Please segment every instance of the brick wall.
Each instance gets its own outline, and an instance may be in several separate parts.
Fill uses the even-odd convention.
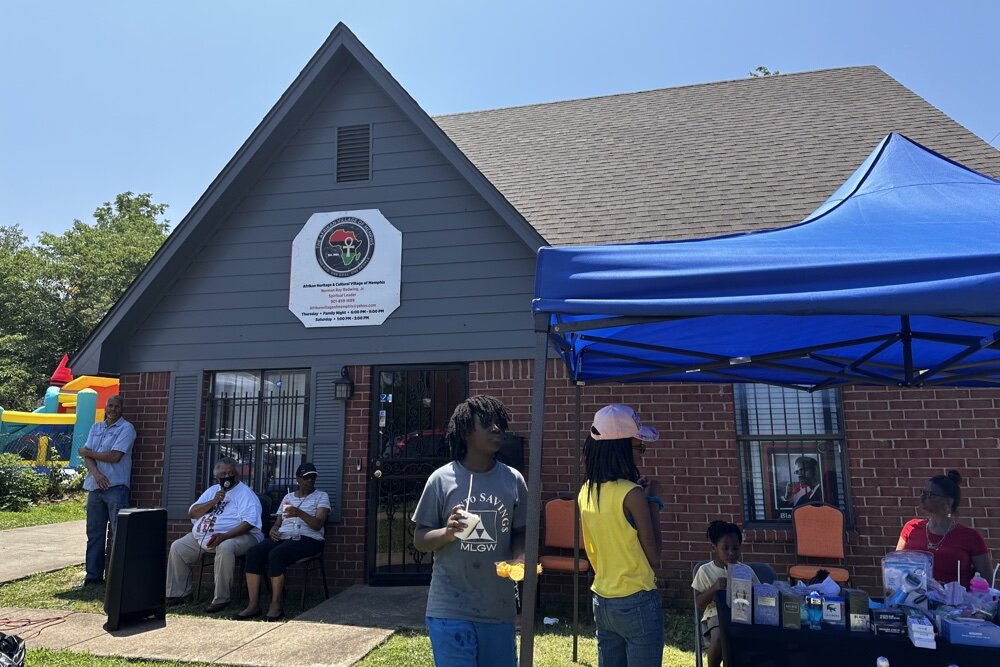
[[[848,535],[848,564],[857,584],[877,593],[880,584],[879,559],[893,549],[904,521],[919,515],[916,496],[925,479],[954,466],[966,477],[961,520],[983,532],[994,557],[1000,556],[1000,518],[993,509],[1000,503],[1000,391],[989,389],[898,390],[869,388],[843,390],[850,490],[856,529]],[[581,398],[581,418],[584,434],[593,413],[608,402],[624,402],[636,408],[644,421],[659,428],[662,438],[642,456],[641,471],[661,482],[666,509],[660,515],[664,547],[658,574],[666,597],[682,605],[690,604],[690,565],[710,556],[704,532],[709,521],[721,517],[739,522],[742,514],[731,386],[723,384],[677,385],[584,386]],[[371,376],[369,367],[351,367],[356,392],[347,405],[344,460],[343,521],[328,530],[326,561],[332,587],[345,587],[365,580],[366,489]],[[126,398],[126,415],[138,428],[132,494],[142,505],[160,505],[169,372],[122,376],[122,393]],[[575,388],[568,382],[563,367],[553,360],[548,367],[542,485],[543,501],[562,493],[574,493],[577,435]],[[470,363],[468,392],[497,395],[512,411],[511,432],[527,437],[531,425],[531,360]],[[743,559],[770,562],[782,576],[795,560],[791,530],[747,529]],[[543,593],[569,593],[570,577],[549,577],[543,581]],[[188,530],[187,522],[170,522],[170,540]]]
[[[881,585],[880,558],[894,548],[904,522],[919,515],[917,495],[926,478],[956,467],[965,478],[960,519],[983,533],[994,557],[1000,557],[1000,517],[994,510],[1000,503],[1000,391],[992,389],[897,390],[878,388],[845,389],[843,394],[850,488],[855,529],[848,534],[848,563],[854,583],[878,594]],[[620,402],[634,406],[645,421],[659,428],[661,439],[642,456],[641,472],[661,482],[666,509],[660,515],[664,546],[658,575],[668,598],[689,605],[691,564],[711,556],[704,533],[709,521],[719,517],[742,523],[732,390],[729,385],[648,385],[583,387],[581,401],[583,429],[594,412],[607,403]],[[550,361],[547,380],[545,446],[543,454],[542,500],[575,490],[576,431],[574,390],[560,365]],[[526,436],[530,427],[531,361],[474,363],[470,368],[470,393],[490,393],[502,399],[514,413],[510,430]],[[770,562],[782,577],[796,560],[792,530],[748,529],[743,559]],[[571,593],[569,577],[556,577],[550,592]]]
[[[132,455],[133,463],[131,487],[131,502],[133,506],[144,507],[162,506],[162,492],[167,415],[171,374],[166,372],[121,375],[120,392],[124,401],[123,416],[135,426],[137,433]]]
[[[552,359],[547,367],[546,407],[542,464],[542,501],[578,490],[576,471],[578,441],[586,436],[593,413],[608,403],[627,403],[636,409],[644,421],[660,429],[660,440],[646,451],[639,466],[643,474],[660,481],[666,509],[660,516],[664,546],[658,576],[669,597],[687,601],[689,594],[691,564],[707,557],[704,532],[710,519],[724,517],[737,521],[741,511],[732,396],[730,385],[665,385],[595,386],[582,388],[579,424],[576,415],[576,388],[569,382],[562,364]],[[533,361],[482,362],[470,365],[470,394],[488,393],[502,400],[512,412],[511,431],[527,437],[530,427],[532,373]],[[543,578],[543,594],[571,594],[571,576]]]
[[[865,578],[865,585],[880,585],[879,562],[885,551],[894,548],[902,525],[909,519],[920,516],[917,495],[928,478],[954,468],[963,475],[962,499],[957,518],[980,531],[985,537],[994,562],[1000,554],[1000,455],[1000,391],[989,389],[886,390],[859,388],[843,392],[849,458],[857,531],[849,559],[852,569],[872,574],[874,581]]]
[[[346,405],[345,424],[342,516],[341,522],[327,528],[327,545],[325,553],[326,570],[331,586],[339,588],[365,582],[366,491],[368,460],[368,440],[370,424],[371,382],[371,367],[354,366],[349,368],[349,373],[354,382],[355,392]],[[357,470],[357,459],[361,460],[361,471]]]

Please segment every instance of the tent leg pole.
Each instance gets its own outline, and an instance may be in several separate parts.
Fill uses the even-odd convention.
[[[909,316],[905,315],[901,317],[901,334],[903,349],[904,373],[903,381],[907,384],[913,383],[914,375],[912,351],[912,333]]]
[[[580,532],[580,514],[574,497],[574,559],[573,582],[573,644],[572,659],[574,663],[578,662],[578,634],[579,612],[579,572],[580,550],[579,538]],[[581,484],[581,457],[582,453],[581,440],[581,400],[582,388],[578,383],[575,388],[575,420],[577,432],[576,436],[575,479],[575,486],[572,492],[579,492]]]
[[[545,419],[544,411],[546,387],[547,345],[547,332],[536,332],[536,339],[533,378],[531,424],[529,444],[529,463],[527,527],[525,554],[524,600],[522,606],[522,627],[519,666],[524,667],[532,667],[533,659],[535,612],[537,593],[537,567],[539,546],[540,500],[542,455],[541,451]]]

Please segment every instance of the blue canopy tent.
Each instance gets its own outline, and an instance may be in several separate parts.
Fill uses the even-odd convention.
[[[586,247],[544,247],[538,252],[534,308],[537,336],[529,462],[529,492],[528,563],[537,557],[542,425],[544,421],[545,359],[549,343],[559,352],[576,384],[635,382],[755,382],[812,390],[856,384],[910,387],[945,385],[1000,387],[1000,181],[966,168],[898,134],[890,134],[828,200],[797,226],[776,230],[699,240]],[[532,628],[534,571],[527,567],[524,629]],[[534,637],[522,636],[522,665],[530,665],[530,652]]]

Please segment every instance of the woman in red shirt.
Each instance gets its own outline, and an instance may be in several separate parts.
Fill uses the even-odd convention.
[[[957,512],[960,500],[961,474],[951,469],[947,474],[933,477],[928,480],[920,494],[920,506],[928,515],[929,519],[914,519],[906,523],[901,532],[896,550],[917,550],[932,553],[934,561],[933,577],[942,584],[956,580],[957,571],[956,564],[960,564],[960,583],[967,588],[975,571],[988,578],[991,571],[989,553],[984,538],[977,530],[960,524],[952,516]]]

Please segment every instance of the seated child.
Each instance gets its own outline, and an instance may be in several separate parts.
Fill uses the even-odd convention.
[[[743,537],[740,528],[733,523],[717,520],[708,525],[707,536],[712,544],[712,560],[700,567],[694,576],[692,587],[697,593],[696,601],[698,608],[703,610],[701,630],[704,639],[708,644],[708,667],[720,667],[722,660],[719,625],[715,600],[715,592],[726,589],[726,566],[740,562],[741,546]],[[755,573],[754,582],[759,583]]]

